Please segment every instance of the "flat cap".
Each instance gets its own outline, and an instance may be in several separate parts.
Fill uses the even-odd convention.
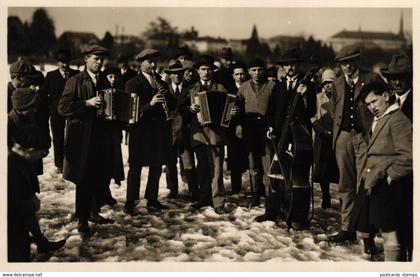
[[[300,56],[300,55],[297,49],[295,48],[291,48],[293,49],[288,49],[281,57],[279,61],[276,63],[281,65],[284,64],[298,62],[302,62],[303,60]]]
[[[140,52],[140,53],[136,55],[135,59],[138,61],[143,61],[149,59],[153,59],[159,57],[160,55],[159,51],[155,49],[144,49],[144,50]]]
[[[408,56],[404,54],[403,55],[397,54],[395,55],[393,55],[393,56],[390,63],[387,68],[386,68],[382,70],[382,74],[387,77],[387,76],[400,75],[408,75],[412,73],[412,70],[410,61]]]
[[[262,59],[259,58],[255,58],[253,59],[249,62],[248,67],[249,69],[255,67],[259,67],[266,68],[266,64],[265,63]]]
[[[82,49],[82,53],[83,55],[92,54],[98,55],[109,56],[110,54],[109,50],[106,48],[100,45],[96,44],[89,44]]]
[[[340,49],[335,58],[335,59],[336,62],[340,62],[348,60],[354,59],[360,56],[360,47],[357,45],[347,45]]]
[[[109,66],[107,66],[103,71],[103,72],[105,75],[109,75],[111,74],[115,75],[119,77],[121,77],[121,72],[119,68],[113,65]]]
[[[336,76],[335,72],[331,69],[327,68],[329,69],[325,69],[322,73],[322,80],[321,84],[323,84],[325,82],[333,82],[335,80]]]
[[[220,57],[226,59],[233,59],[234,56],[232,51],[230,47],[223,47],[221,51]]]
[[[240,61],[235,62],[232,66],[232,70],[239,68],[241,68],[245,70],[247,70],[247,66],[242,62]]]
[[[11,78],[16,78],[14,77],[22,76],[30,78],[36,78],[39,76],[36,70],[33,65],[32,65],[27,61],[23,59],[21,59],[11,64],[10,68],[10,72]]]

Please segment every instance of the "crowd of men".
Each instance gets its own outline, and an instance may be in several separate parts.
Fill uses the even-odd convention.
[[[97,44],[91,44],[83,49],[85,66],[82,72],[70,69],[71,52],[63,48],[56,52],[58,69],[47,73],[46,78],[23,58],[10,65],[11,81],[8,86],[8,237],[9,261],[30,261],[30,242],[35,242],[40,252],[60,249],[66,241],[51,242],[42,235],[35,213],[39,208],[37,175],[43,174],[42,161],[51,145],[49,130],[51,126],[55,166],[64,179],[76,184],[75,215],[78,221],[78,232],[90,234],[89,221],[98,224],[112,223],[113,219],[100,216],[102,205],[116,205],[109,187],[112,178],[119,186],[124,177],[121,143],[126,140],[129,152],[126,201],[123,212],[133,215],[140,200],[140,186],[142,167],[149,167],[145,195],[149,213],[171,208],[159,201],[159,181],[164,166],[170,200],[179,197],[178,167],[183,181],[187,183],[191,209],[199,210],[211,206],[217,214],[229,213],[225,204],[227,193],[236,194],[244,191],[241,175],[248,170],[251,193],[248,208],[258,207],[265,198],[265,213],[254,220],[260,222],[281,220],[285,184],[268,176],[274,157],[281,157],[276,146],[289,126],[285,122],[296,125],[313,139],[313,159],[312,179],[322,187],[322,208],[331,208],[330,183],[338,183],[341,212],[341,229],[329,238],[333,243],[355,242],[358,237],[363,238],[365,253],[373,255],[377,253],[374,237],[380,231],[384,241],[385,260],[412,261],[413,172],[412,168],[412,63],[406,54],[395,54],[381,75],[360,69],[360,50],[356,45],[345,46],[335,56],[339,71],[324,67],[309,77],[300,71],[303,61],[297,49],[287,50],[279,59],[276,67],[268,69],[265,61],[255,57],[245,64],[236,59],[230,48],[224,48],[218,58],[221,66],[217,68],[215,56],[201,55],[195,59],[185,48],[170,60],[163,74],[156,73],[160,52],[153,49],[145,49],[135,56],[136,70],[131,69],[128,56],[119,55],[115,65],[104,65],[104,61],[110,54],[109,50]],[[118,93],[136,94],[139,98],[139,121],[133,124],[105,119],[97,114],[104,104],[104,99],[97,91],[115,87]],[[224,127],[218,123],[202,124],[198,115],[204,108],[196,100],[202,91],[218,95],[236,94],[235,106],[230,112],[230,126]],[[226,148],[231,180],[230,191],[226,191],[223,176]],[[209,102],[209,109],[223,109],[225,103],[221,96]],[[310,222],[296,222],[291,226],[297,230],[308,228]],[[287,150],[293,155],[293,139],[289,137]],[[294,107],[291,111],[291,102],[295,99]]]

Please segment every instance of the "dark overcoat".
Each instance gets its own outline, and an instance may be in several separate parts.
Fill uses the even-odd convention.
[[[85,101],[95,96],[98,90],[108,88],[109,84],[105,75],[99,72],[99,86],[96,88],[86,70],[68,79],[63,94],[58,103],[58,110],[59,114],[66,117],[65,140],[64,144],[65,150],[63,169],[63,178],[76,184],[80,184],[86,172],[89,150],[92,149],[92,144],[95,143],[95,149],[100,150],[98,156],[94,158],[102,168],[103,177],[108,179],[115,178],[116,180],[121,179],[122,163],[122,159],[117,164],[115,158],[121,158],[113,153],[121,153],[121,141],[120,130],[117,128],[113,128],[113,124],[97,118],[97,109],[91,108],[85,106]]]
[[[129,144],[129,160],[130,166],[148,166],[153,165],[157,166],[165,163],[165,154],[168,135],[171,131],[170,125],[166,120],[165,113],[160,103],[150,107],[150,101],[157,92],[151,85],[145,76],[140,72],[136,77],[129,80],[126,84],[125,91],[128,93],[134,93],[139,95],[140,109],[141,118],[137,123],[130,126],[129,131],[130,135]],[[169,94],[168,85],[161,80],[157,80],[165,89],[165,99],[169,109],[174,109],[176,102]]]

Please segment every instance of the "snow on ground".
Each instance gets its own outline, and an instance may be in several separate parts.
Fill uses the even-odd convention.
[[[44,175],[40,176],[41,192],[39,196],[41,203],[41,209],[38,213],[41,228],[50,240],[68,239],[65,247],[54,253],[38,255],[33,245],[34,260],[40,262],[92,262],[96,261],[109,262],[144,261],[218,262],[241,261],[253,262],[266,261],[368,261],[369,257],[361,255],[362,244],[339,246],[330,246],[326,240],[327,235],[339,230],[339,202],[335,197],[337,193],[336,185],[332,185],[332,208],[326,210],[320,209],[320,187],[315,183],[315,210],[310,229],[302,231],[288,230],[285,222],[269,222],[257,223],[253,219],[264,212],[263,205],[253,209],[246,208],[247,194],[241,194],[227,197],[227,209],[231,212],[224,215],[217,215],[211,207],[201,211],[191,211],[185,196],[175,200],[165,199],[168,192],[164,176],[160,180],[160,200],[170,206],[170,210],[149,214],[146,208],[144,197],[145,185],[148,171],[146,167],[142,172],[141,199],[133,216],[127,215],[123,212],[126,190],[126,181],[120,186],[111,183],[111,192],[118,202],[113,209],[105,205],[102,209],[102,215],[114,219],[115,223],[107,225],[96,225],[90,222],[93,233],[91,237],[82,237],[77,230],[77,222],[72,215],[74,212],[75,186],[56,173],[53,160],[53,148],[44,160]],[[122,145],[125,172],[129,171],[127,161],[128,152],[127,146]],[[230,179],[227,171],[224,178],[226,189],[230,191]],[[244,189],[249,190],[248,174],[243,174]],[[181,194],[186,194],[186,184],[180,184]],[[382,241],[377,239],[380,249]],[[383,259],[382,255],[377,259]]]

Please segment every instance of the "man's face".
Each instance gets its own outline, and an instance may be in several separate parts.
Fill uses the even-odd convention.
[[[244,69],[242,68],[235,68],[233,71],[233,78],[236,83],[241,84],[245,81],[246,77],[246,74]]]
[[[220,60],[221,64],[224,68],[228,68],[229,69],[231,67],[232,63],[232,59],[225,58],[221,58]]]
[[[333,82],[331,81],[325,81],[322,85],[322,89],[325,93],[328,98],[332,95],[331,94],[333,86]]]
[[[389,83],[392,87],[395,90],[396,94],[401,95],[408,91],[412,86],[411,76],[401,76],[393,75],[388,78]]]
[[[58,66],[60,70],[65,72],[70,70],[70,66],[69,68],[70,63],[62,61],[58,61]]]
[[[206,81],[208,81],[212,79],[213,73],[214,72],[213,67],[212,67],[208,65],[201,65],[198,69],[197,71],[201,80]]]
[[[148,74],[152,74],[156,69],[156,60],[152,59],[146,59],[148,60],[143,60],[140,64],[141,71],[142,71]]]
[[[373,93],[375,92],[370,92],[365,99],[365,102],[368,108],[376,117],[380,117],[387,109],[389,106],[389,92],[385,92],[381,95],[377,95]]]
[[[120,62],[122,63],[118,63],[118,68],[121,69],[128,69],[128,64],[124,62]]]
[[[118,77],[114,74],[109,74],[108,73],[107,78],[109,82],[112,87],[115,87],[117,80]]]
[[[297,74],[297,71],[298,63],[294,62],[290,62],[283,65],[283,69],[287,76],[292,77]]]
[[[94,73],[98,73],[101,69],[104,61],[104,57],[102,55],[90,54],[88,55],[86,55],[85,58],[86,67],[90,72]]]
[[[172,82],[173,83],[177,85],[181,83],[183,79],[184,73],[183,71],[179,71],[179,72],[172,73],[171,72],[169,76]]]
[[[256,67],[251,67],[249,70],[249,74],[253,82],[260,83],[264,81],[264,73],[265,71],[263,67],[258,67],[258,66]]]
[[[191,69],[187,69],[184,73],[184,80],[189,83],[190,83],[194,82],[195,78],[196,75],[194,74],[197,74],[195,70]]]
[[[359,59],[349,59],[351,60],[347,60],[340,62],[339,61],[340,68],[345,75],[350,76],[354,74],[357,70],[359,67]]]

